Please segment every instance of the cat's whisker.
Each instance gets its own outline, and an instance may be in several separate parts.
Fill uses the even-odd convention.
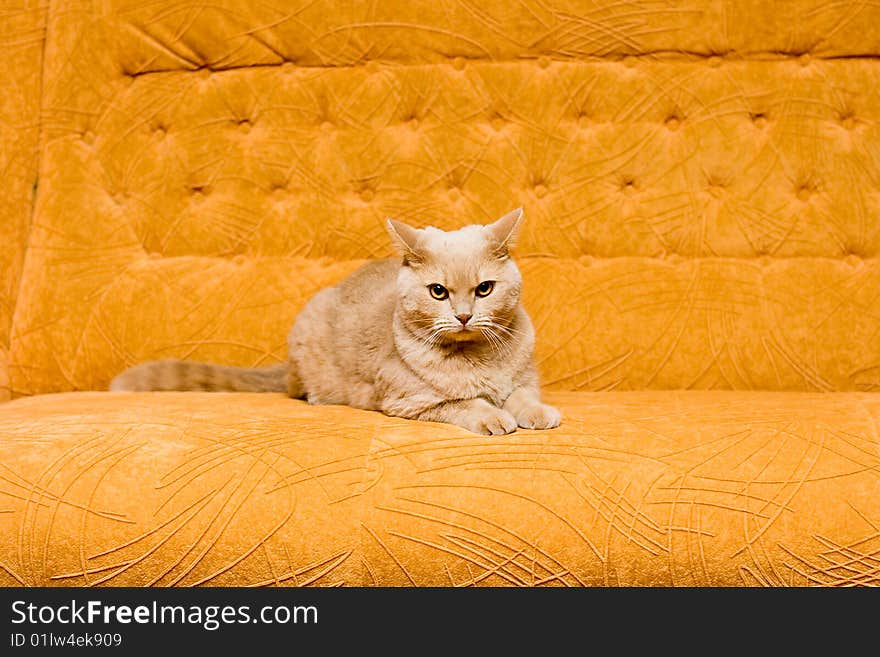
[[[512,327],[503,325],[499,323],[490,320],[491,325],[494,329],[503,331],[512,337],[517,335],[521,335],[526,333],[520,329],[516,329]]]
[[[494,335],[490,331],[483,327],[477,327],[482,336],[483,336],[493,349],[497,351],[497,343]]]
[[[484,323],[477,327],[481,334],[485,336],[487,340],[499,354],[508,353],[511,351],[511,341],[504,339],[503,335],[496,332],[495,328]]]
[[[429,347],[433,347],[437,345],[441,339],[445,329],[439,328],[440,329],[435,328],[435,329],[429,336],[426,341]]]
[[[500,324],[490,319],[486,318],[477,321],[474,326],[479,329],[486,329],[482,331],[484,335],[488,335],[489,332],[507,347],[521,331]]]
[[[521,329],[506,325],[495,322],[493,322],[493,326],[499,330],[503,331],[509,335],[514,336],[525,335],[527,332]]]
[[[500,355],[508,351],[507,346],[499,336],[492,332],[490,332],[491,340],[496,349],[496,350]]]

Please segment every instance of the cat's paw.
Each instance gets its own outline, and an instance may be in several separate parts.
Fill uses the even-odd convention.
[[[517,421],[510,413],[500,408],[492,407],[493,408],[478,411],[469,415],[462,424],[462,427],[474,433],[486,435],[500,435],[509,434],[515,431],[517,427]]]
[[[550,429],[559,426],[561,419],[561,414],[555,407],[545,404],[534,404],[526,407],[519,411],[516,418],[517,425],[522,428],[529,429]]]

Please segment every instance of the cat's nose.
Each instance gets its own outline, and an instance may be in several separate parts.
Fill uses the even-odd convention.
[[[456,317],[464,327],[467,323],[471,318],[473,316],[470,314],[457,314]]]

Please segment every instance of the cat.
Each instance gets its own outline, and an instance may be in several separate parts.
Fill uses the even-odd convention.
[[[450,423],[477,434],[496,435],[512,433],[516,428],[549,429],[559,425],[562,417],[557,409],[541,402],[538,375],[533,356],[534,333],[531,321],[520,303],[521,274],[510,253],[524,218],[520,207],[488,225],[473,224],[450,232],[431,227],[419,229],[389,218],[385,226],[400,257],[367,262],[340,283],[316,293],[298,315],[288,337],[288,363],[262,368],[238,368],[172,360],[153,361],[125,370],[111,381],[110,390],[282,391],[313,404],[340,404],[409,419]]]

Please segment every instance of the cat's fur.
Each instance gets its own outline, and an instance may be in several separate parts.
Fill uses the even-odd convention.
[[[401,258],[368,262],[337,285],[318,292],[300,312],[288,336],[288,364],[249,369],[168,360],[145,363],[120,373],[111,383],[110,390],[189,390],[282,391],[315,404],[342,404],[406,418],[453,423],[478,434],[507,434],[517,428],[544,429],[559,426],[560,414],[554,407],[541,403],[536,369],[533,360],[534,332],[529,318],[519,302],[522,275],[508,253],[523,219],[519,208],[490,225],[471,225],[449,233],[432,227],[417,229],[389,219],[387,228]],[[482,298],[476,295],[477,286],[484,281],[494,281],[493,290]],[[430,286],[440,283],[448,292],[448,297],[438,300],[431,295]]]

